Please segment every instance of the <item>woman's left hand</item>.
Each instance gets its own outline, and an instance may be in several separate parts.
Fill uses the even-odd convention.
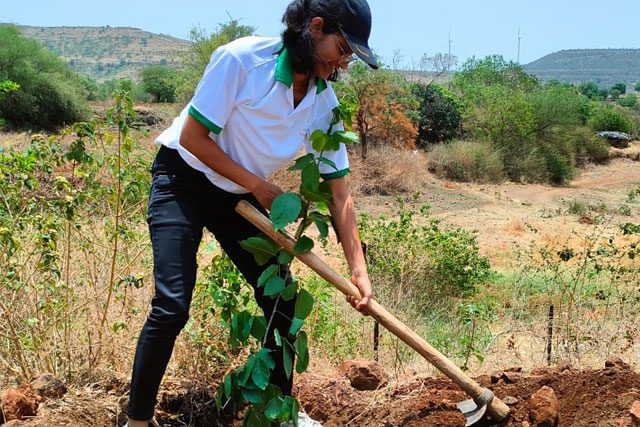
[[[347,296],[346,299],[353,307],[364,315],[368,315],[366,310],[369,306],[370,301],[373,299],[373,292],[371,284],[369,279],[367,275],[362,276],[355,276],[351,278],[352,283],[357,286],[363,298],[359,301],[353,296]]]

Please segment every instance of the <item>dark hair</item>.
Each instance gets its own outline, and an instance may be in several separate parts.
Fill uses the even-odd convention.
[[[280,52],[286,48],[293,68],[295,72],[305,74],[312,74],[314,70],[314,66],[316,58],[316,49],[310,34],[310,22],[315,17],[319,17],[323,18],[324,22],[322,30],[324,34],[339,33],[335,12],[335,7],[331,7],[331,0],[293,0],[288,6],[283,16],[282,21],[286,27],[282,34],[283,47]],[[337,70],[328,79],[335,82],[337,78]]]

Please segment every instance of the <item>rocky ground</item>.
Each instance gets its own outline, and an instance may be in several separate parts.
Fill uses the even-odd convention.
[[[609,359],[602,370],[577,370],[568,365],[551,368],[538,368],[526,374],[517,366],[475,378],[481,385],[491,388],[511,409],[511,414],[504,426],[584,426],[619,427],[640,425],[640,375],[619,359]],[[464,416],[456,409],[456,403],[469,397],[447,378],[418,376],[401,383],[389,383],[387,374],[374,362],[347,362],[331,375],[310,373],[302,375],[297,381],[295,391],[307,413],[327,427],[338,426],[423,426],[442,427],[465,426]],[[123,413],[126,403],[126,383],[114,380],[103,382],[77,390],[67,390],[63,383],[50,376],[41,376],[31,383],[1,392],[1,399],[5,426],[61,427],[66,426],[116,426],[124,423]],[[156,416],[159,426],[241,426],[241,412],[231,419],[222,420],[217,417],[212,399],[213,388],[199,387],[187,382],[169,380],[164,383]]]

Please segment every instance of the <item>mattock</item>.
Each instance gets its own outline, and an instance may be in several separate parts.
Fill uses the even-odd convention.
[[[510,410],[508,406],[493,394],[491,390],[482,387],[446,357],[376,302],[372,299],[366,312],[387,329],[412,348],[472,397],[472,399],[456,404],[466,419],[466,426],[475,425],[483,420],[498,424],[503,422],[507,419]],[[285,233],[276,231],[270,220],[249,203],[241,200],[236,207],[236,211],[290,253],[294,255],[344,294],[358,299],[362,298],[357,287],[333,270],[312,252],[298,254],[294,252],[295,241]]]

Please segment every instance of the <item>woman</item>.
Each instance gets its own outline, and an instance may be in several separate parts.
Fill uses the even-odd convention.
[[[154,258],[154,275],[156,290],[151,311],[140,335],[135,355],[128,412],[128,427],[146,426],[153,415],[159,385],[171,355],[176,337],[187,321],[192,292],[196,278],[196,253],[205,227],[213,233],[223,249],[253,287],[256,300],[267,318],[272,315],[274,300],[264,296],[257,286],[257,279],[265,267],[257,266],[252,255],[241,248],[238,242],[259,233],[256,228],[237,214],[234,209],[238,201],[245,199],[264,212],[283,190],[268,181],[270,174],[293,159],[302,145],[313,152],[308,136],[316,129],[328,130],[333,108],[339,103],[327,80],[336,81],[338,69],[346,69],[354,53],[374,68],[378,66],[367,43],[371,28],[371,16],[366,0],[296,0],[289,4],[283,18],[286,28],[281,38],[246,37],[221,47],[215,51],[192,100],[173,123],[156,141],[161,146],[154,163],[148,218]],[[323,153],[337,165],[338,170],[321,166],[322,177],[329,181],[333,194],[333,202],[330,208],[355,285],[360,289],[362,299],[346,298],[357,311],[364,312],[373,295],[358,236],[353,202],[348,192],[345,177],[349,171],[346,150],[343,145],[338,152]],[[289,329],[295,302],[281,303],[273,323],[283,334]],[[286,396],[291,394],[292,380],[285,375],[283,367],[279,362],[271,375],[271,383],[278,385]],[[281,349],[273,341],[266,344],[276,361],[282,361]]]

